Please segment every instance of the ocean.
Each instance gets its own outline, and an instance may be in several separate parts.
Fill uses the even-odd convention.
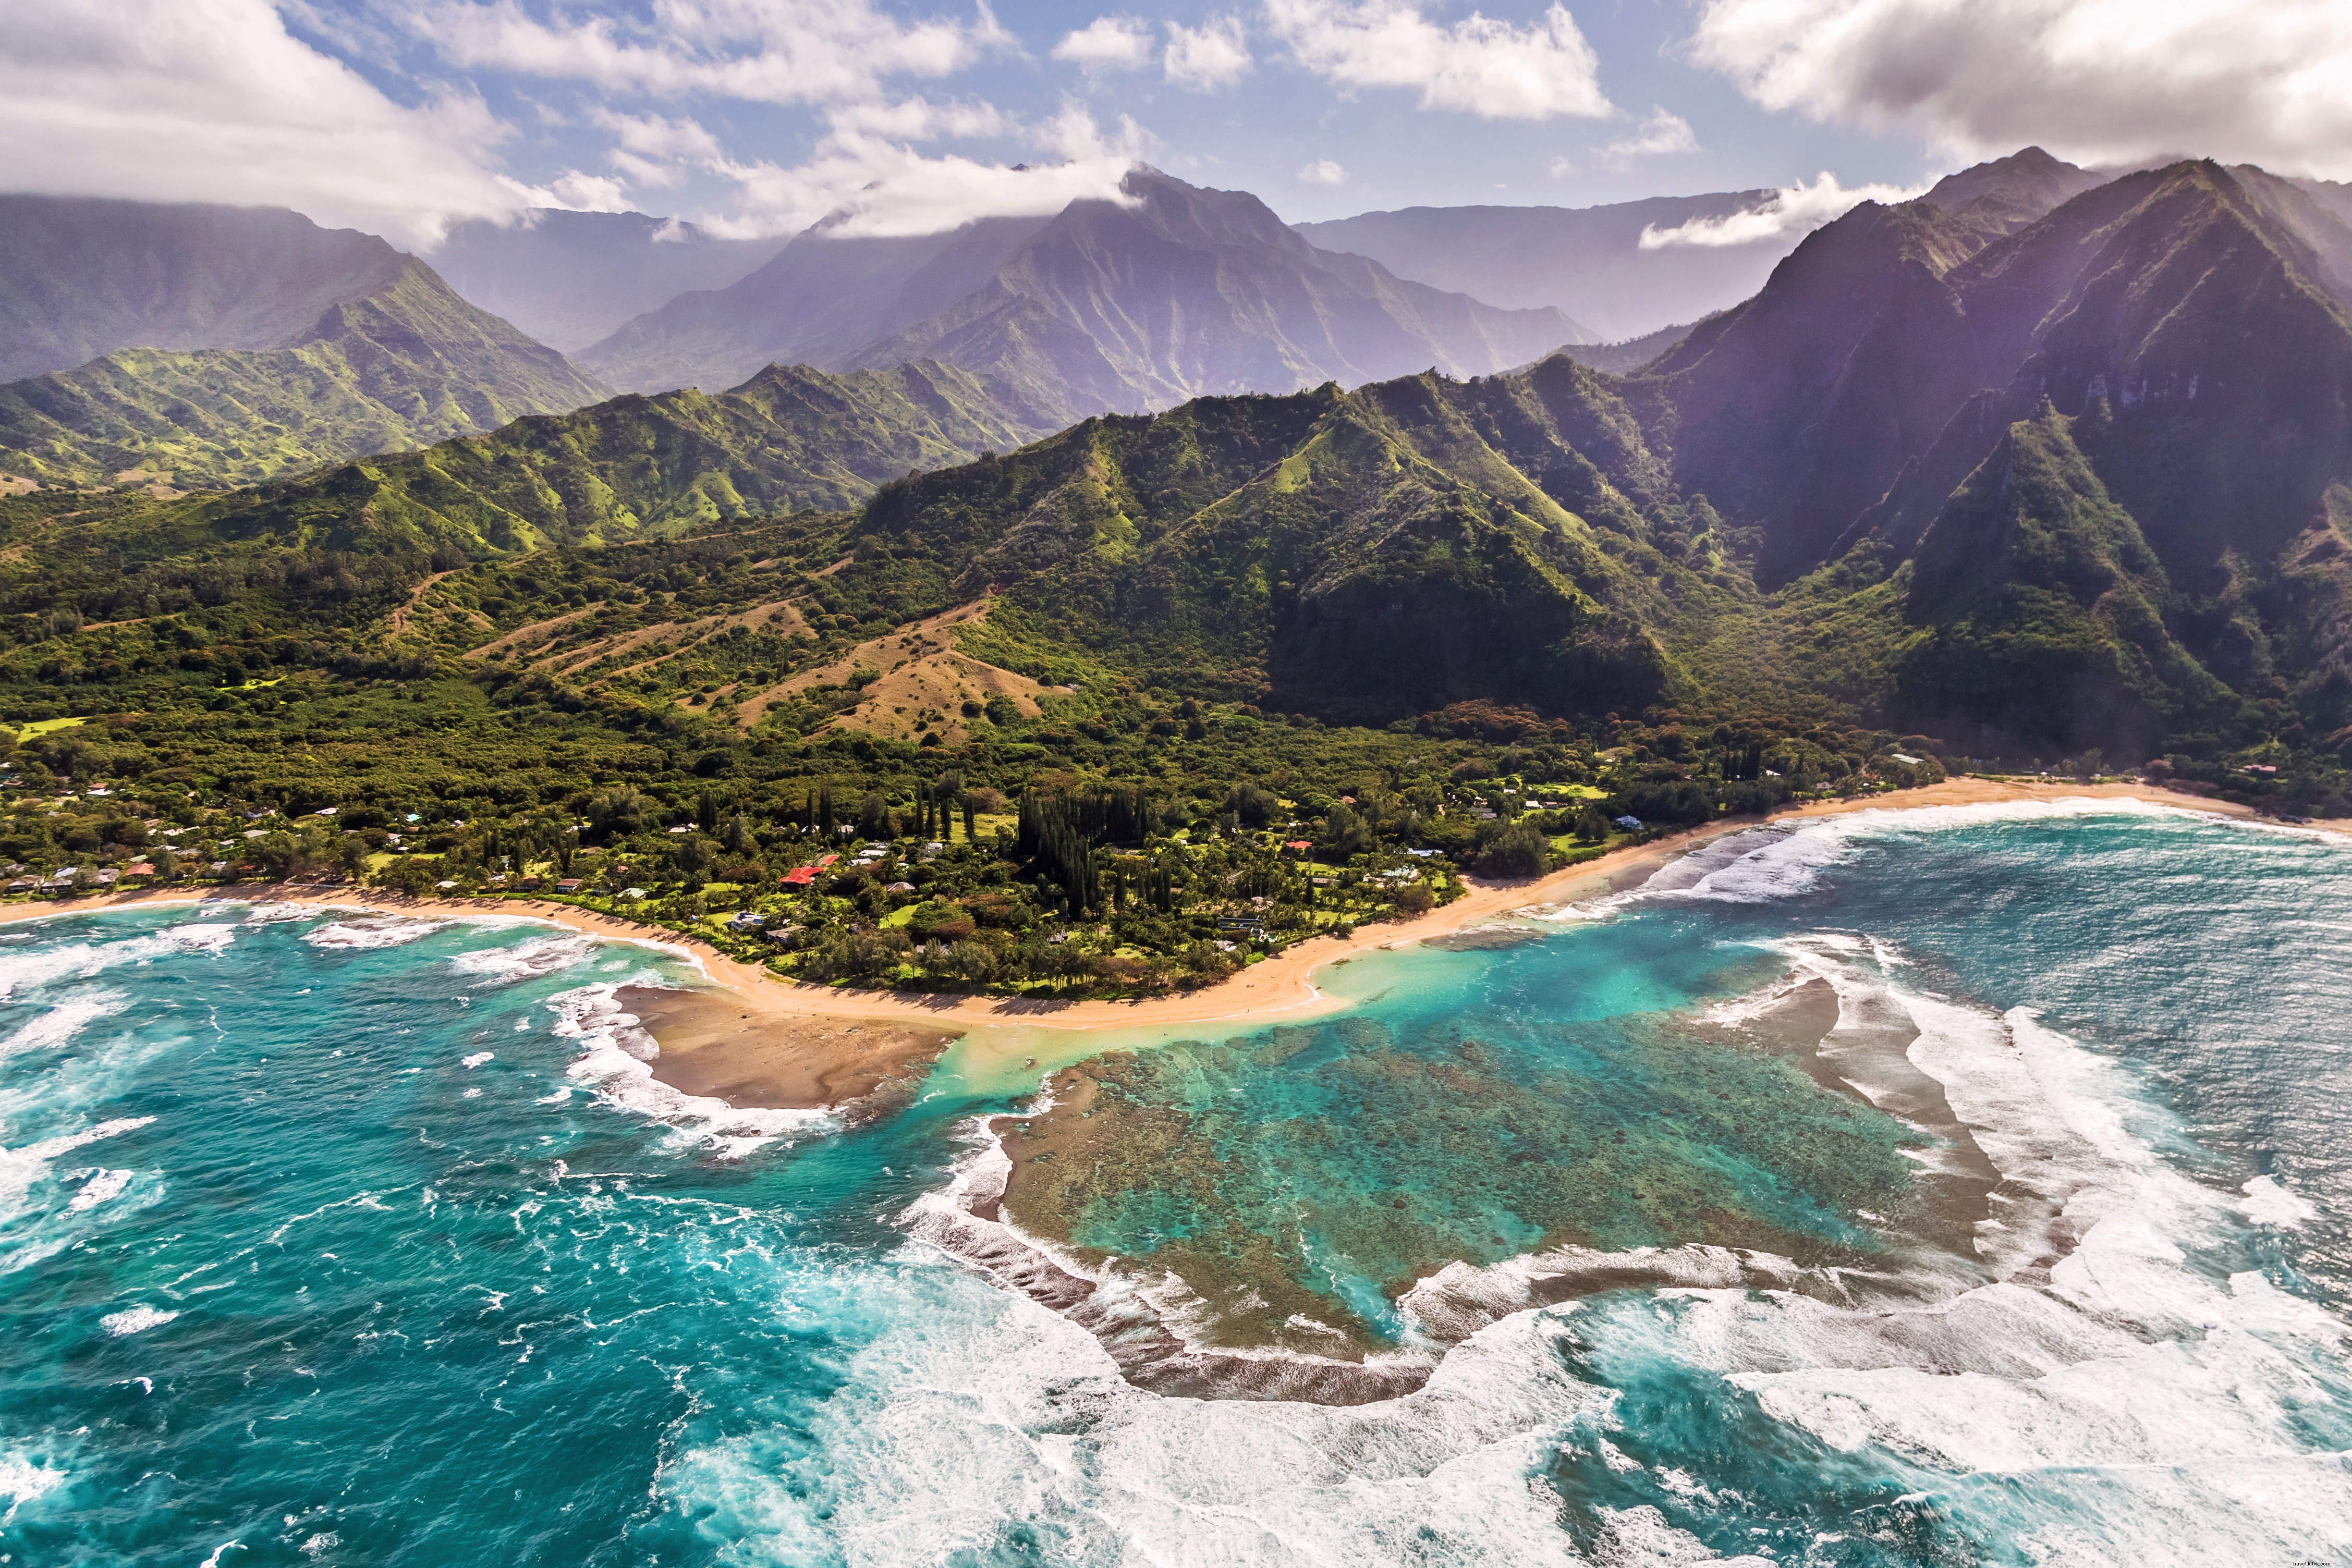
[[[1672,1564],[2352,1563],[2352,846],[2315,832],[2105,801],[1861,813],[1733,834],[1626,894],[1508,922],[1479,941],[1374,954],[1328,974],[1345,1010],[1306,1021],[1075,1038],[1042,1030],[951,1047],[910,1108],[875,1121],[730,1110],[655,1083],[615,989],[696,978],[678,954],[497,918],[436,921],[229,902],[58,916],[0,929],[0,1562],[14,1564]],[[1035,1160],[999,1211],[1016,1142],[1054,1124],[1071,1155]]]

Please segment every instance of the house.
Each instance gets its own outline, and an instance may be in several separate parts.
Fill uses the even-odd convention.
[[[91,880],[100,886],[110,885],[120,880],[121,873],[111,869],[104,869],[95,872]]]
[[[133,863],[123,869],[123,874],[131,876],[152,876],[155,874],[155,867],[150,862],[142,862]]]
[[[564,894],[576,893],[582,887],[584,878],[562,878],[556,883],[556,891]]]
[[[1613,820],[1613,825],[1626,831],[1638,831],[1643,828],[1643,821],[1631,815],[1624,815]]]
[[[739,933],[760,930],[765,925],[764,917],[751,911],[745,910],[738,912],[728,920],[727,925],[730,929]]]
[[[813,884],[817,875],[817,867],[803,865],[787,872],[781,880],[782,886],[793,888],[806,888]]]
[[[1303,852],[1312,848],[1311,841],[1302,840],[1293,840],[1285,841],[1283,846],[1286,850],[1296,852]]]
[[[773,947],[779,951],[789,950],[794,927],[789,925],[766,933],[767,939]]]
[[[898,881],[887,884],[886,891],[893,894],[911,894],[916,891],[912,883]]]
[[[32,891],[40,885],[37,879],[19,877],[6,883],[5,891],[11,894]]]

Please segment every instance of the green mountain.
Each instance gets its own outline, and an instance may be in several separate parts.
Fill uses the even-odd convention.
[[[263,349],[121,349],[83,366],[0,386],[0,470],[47,482],[106,483],[127,472],[164,478],[183,488],[234,486],[325,465],[358,455],[415,447],[506,423],[520,415],[566,411],[600,395],[600,389],[555,352],[457,297],[424,263],[397,255],[390,279],[362,295],[331,306],[280,346]]]
[[[116,564],[89,578],[67,563],[84,559],[71,548],[49,560],[52,569],[75,570],[81,603],[143,601],[147,590],[137,575],[152,564],[176,581],[186,574],[171,561],[237,558],[282,549],[413,560],[436,554],[453,559],[559,546],[612,544],[796,511],[845,509],[896,475],[966,461],[990,448],[1011,447],[1037,434],[1005,421],[975,379],[935,366],[834,377],[802,367],[772,367],[730,393],[619,397],[571,413],[521,418],[489,435],[446,440],[425,449],[348,462],[292,480],[231,494],[194,495],[159,503],[127,496],[110,508],[75,503],[84,529],[73,536]],[[131,579],[114,591],[103,587],[104,572],[128,569]]]

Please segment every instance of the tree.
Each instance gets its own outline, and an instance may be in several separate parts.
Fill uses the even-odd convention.
[[[1511,825],[1489,842],[1479,856],[1478,870],[1487,876],[1517,878],[1540,875],[1548,868],[1550,844],[1540,830],[1528,822]]]
[[[650,800],[633,787],[623,785],[601,791],[589,801],[585,815],[593,829],[609,839],[625,838],[642,827],[650,810]]]
[[[404,855],[389,862],[375,874],[374,884],[378,887],[420,897],[434,886],[438,878],[436,868],[432,862],[412,856]]]

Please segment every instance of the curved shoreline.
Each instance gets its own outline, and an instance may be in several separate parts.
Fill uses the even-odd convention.
[[[1129,1000],[1045,1001],[1021,998],[844,989],[786,979],[731,957],[684,933],[569,904],[520,898],[417,898],[364,889],[291,889],[268,883],[195,892],[131,893],[55,905],[19,905],[0,909],[0,924],[112,908],[267,902],[351,908],[392,915],[499,916],[536,920],[591,936],[660,947],[690,958],[713,984],[734,993],[757,1016],[918,1022],[950,1030],[1011,1028],[1086,1031],[1314,1015],[1345,1006],[1314,983],[1318,971],[1362,955],[1414,944],[1535,905],[1570,903],[1625,885],[1708,840],[1770,821],[1822,818],[1863,811],[2084,799],[2129,800],[2221,817],[2259,820],[2246,807],[2136,785],[2032,784],[1963,778],[1889,795],[1808,803],[1759,819],[1741,818],[1689,829],[1538,878],[1497,882],[1469,878],[1465,895],[1415,919],[1360,927],[1351,937],[1309,937],[1202,991]],[[2352,823],[2309,823],[2318,831],[2352,834]]]

